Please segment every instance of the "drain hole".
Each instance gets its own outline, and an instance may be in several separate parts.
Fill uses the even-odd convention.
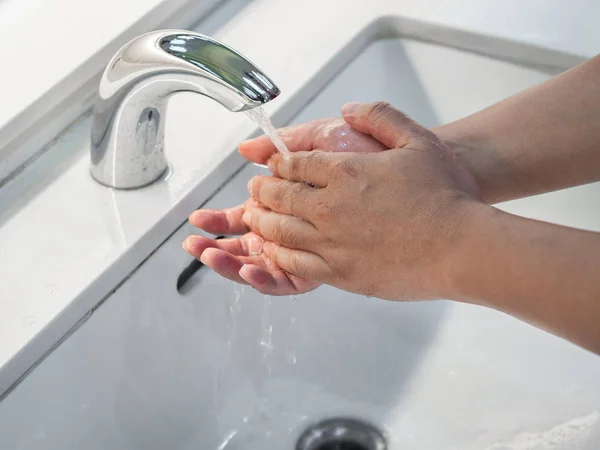
[[[325,443],[318,447],[317,450],[369,450],[361,444],[349,441],[341,441],[339,442],[333,442]]]
[[[297,443],[296,450],[386,450],[387,446],[383,435],[374,427],[364,422],[354,419],[337,418],[324,421],[310,427],[303,433]]]
[[[184,268],[178,277],[176,287],[177,291],[181,294],[185,293],[184,287],[197,271],[205,265],[199,260],[193,259],[188,266]],[[225,236],[219,236],[214,239],[221,239],[225,238]]]

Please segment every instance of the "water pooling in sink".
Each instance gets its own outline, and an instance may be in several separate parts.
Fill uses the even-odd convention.
[[[244,111],[247,116],[256,123],[257,123],[264,132],[271,140],[277,149],[285,158],[289,157],[289,150],[277,132],[270,119],[267,113],[261,106],[248,110]]]

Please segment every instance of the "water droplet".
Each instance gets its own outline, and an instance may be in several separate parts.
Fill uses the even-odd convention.
[[[261,322],[262,334],[260,342],[260,345],[263,349],[263,361],[266,366],[268,374],[270,375],[272,369],[270,359],[273,348],[273,343],[272,339],[273,331],[273,327],[270,323],[270,318],[271,298],[265,294],[264,298],[262,319]]]
[[[296,364],[297,360],[296,358],[295,351],[292,349],[287,349],[286,352],[286,361],[291,364]]]
[[[238,430],[232,430],[226,437],[222,443],[218,446],[217,450],[223,450],[228,446],[231,441],[235,436],[238,432]]]

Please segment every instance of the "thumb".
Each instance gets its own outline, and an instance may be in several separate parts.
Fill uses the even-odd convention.
[[[390,149],[405,147],[412,140],[430,132],[415,122],[407,116],[386,102],[375,102],[373,103],[347,103],[342,108],[342,115],[345,121],[352,127],[375,138]]]

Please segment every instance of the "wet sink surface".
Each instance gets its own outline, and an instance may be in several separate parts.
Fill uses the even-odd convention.
[[[327,286],[297,298],[266,297],[201,268],[178,292],[176,285],[180,272],[192,262],[181,249],[181,241],[194,230],[185,223],[73,334],[0,403],[0,449],[32,449],[292,449],[303,430],[318,420],[341,416],[363,419],[382,429],[391,449],[591,449],[600,446],[600,358],[499,312],[446,301],[398,304],[347,294]],[[547,74],[478,56],[413,41],[395,39],[373,43],[315,98],[293,122],[335,115],[343,102],[386,99],[428,127],[461,117],[547,78]],[[503,205],[505,209],[539,218],[592,229],[600,229],[600,216],[585,206],[600,194],[597,184]],[[205,205],[209,207],[231,206],[245,200],[247,179],[263,170],[248,164]]]

